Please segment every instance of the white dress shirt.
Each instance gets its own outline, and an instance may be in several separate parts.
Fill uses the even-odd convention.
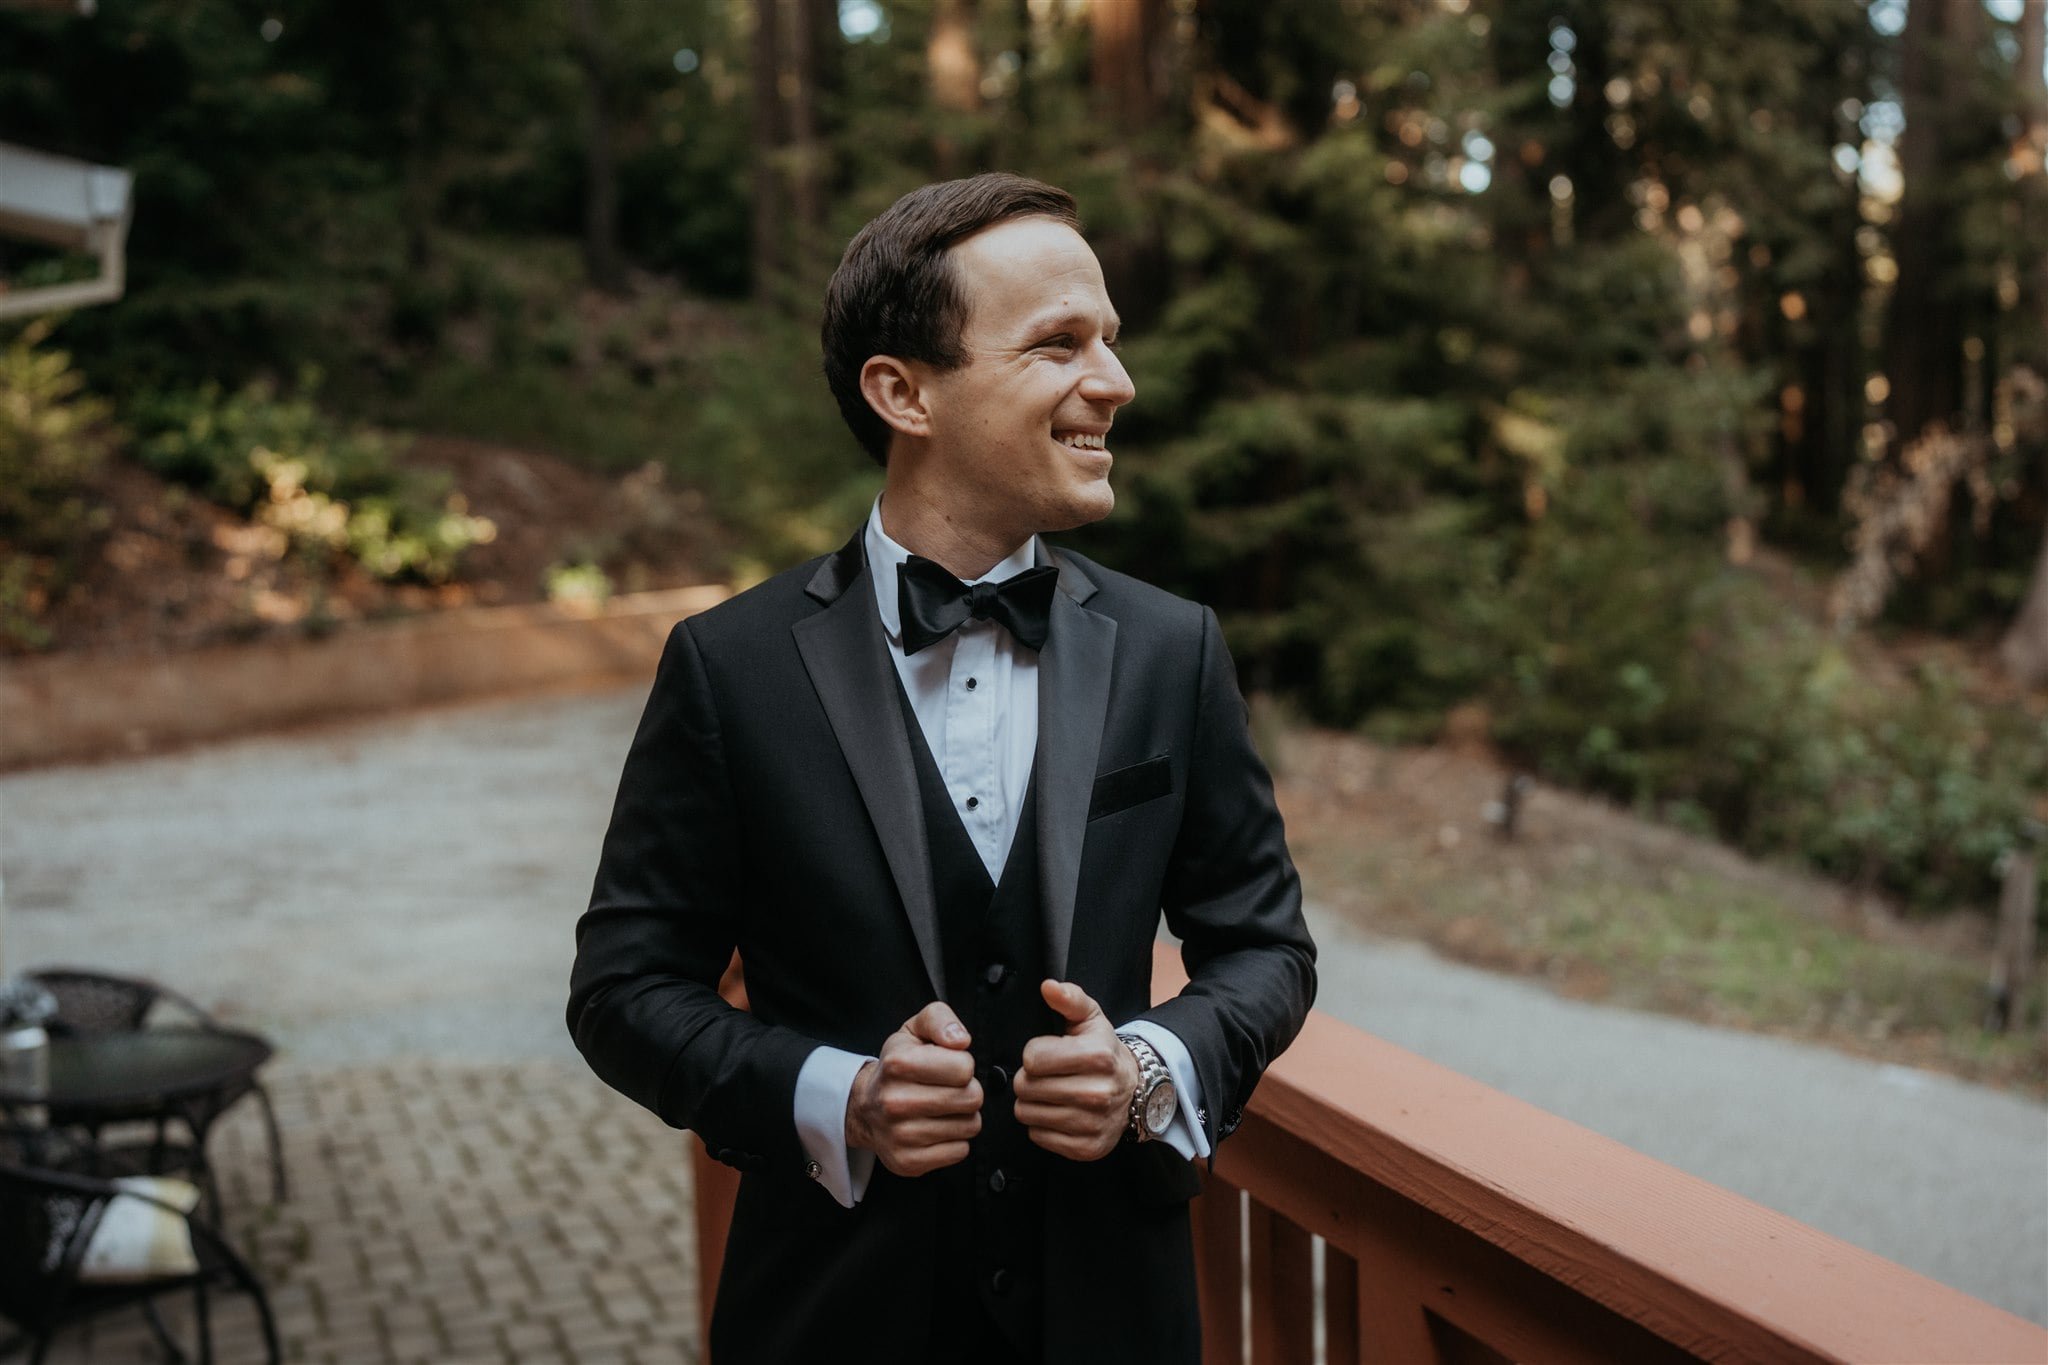
[[[900,680],[954,807],[992,879],[999,881],[1016,831],[1035,754],[1038,725],[1038,652],[1018,644],[1006,629],[993,621],[969,619],[948,637],[908,657],[903,653],[897,572],[910,553],[884,533],[878,496],[865,530],[866,559],[878,609]],[[852,1207],[863,1195],[874,1165],[874,1153],[845,1145],[845,1112],[853,1081],[869,1058],[822,1044],[807,1057],[797,1079],[794,1108],[801,1144],[816,1168],[815,1177],[841,1206]],[[1210,1155],[1206,1134],[1192,1118],[1202,1105],[1199,1081],[1186,1046],[1169,1029],[1140,1019],[1118,1030],[1143,1037],[1158,1052],[1176,1086],[1177,1112],[1162,1138],[1190,1161]],[[999,582],[1034,566],[1038,543],[1035,536],[983,576]]]

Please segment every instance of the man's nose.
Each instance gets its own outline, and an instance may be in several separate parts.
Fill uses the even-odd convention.
[[[1116,406],[1127,404],[1135,398],[1135,386],[1116,353],[1107,344],[1097,341],[1096,348],[1098,359],[1083,385],[1083,396],[1090,401]]]

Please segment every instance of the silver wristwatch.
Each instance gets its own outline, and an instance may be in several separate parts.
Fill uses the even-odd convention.
[[[1119,1033],[1118,1037],[1132,1052],[1139,1065],[1140,1077],[1130,1104],[1128,1132],[1133,1141],[1144,1142],[1162,1137],[1177,1110],[1177,1093],[1167,1068],[1155,1049],[1139,1035]]]

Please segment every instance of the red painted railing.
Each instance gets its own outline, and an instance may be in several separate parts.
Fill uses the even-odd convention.
[[[2048,1362],[2048,1331],[1317,1013],[1292,1048],[1268,1070],[1238,1130],[1220,1149],[1193,1209],[1207,1365],[1248,1360],[1254,1365],[1306,1365],[1310,1362],[1664,1362]],[[695,1145],[702,1302],[707,1320],[738,1177]],[[1162,947],[1154,977],[1157,994],[1170,996],[1185,983],[1175,954]]]

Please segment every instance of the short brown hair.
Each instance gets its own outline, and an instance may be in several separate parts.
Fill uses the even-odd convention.
[[[995,224],[1023,216],[1048,216],[1080,230],[1075,201],[1065,190],[1011,173],[997,172],[926,185],[903,196],[854,235],[828,285],[821,334],[826,379],[846,421],[868,455],[885,466],[892,431],[861,392],[860,373],[870,356],[889,355],[949,371],[965,362],[961,339],[967,307],[948,248]]]

